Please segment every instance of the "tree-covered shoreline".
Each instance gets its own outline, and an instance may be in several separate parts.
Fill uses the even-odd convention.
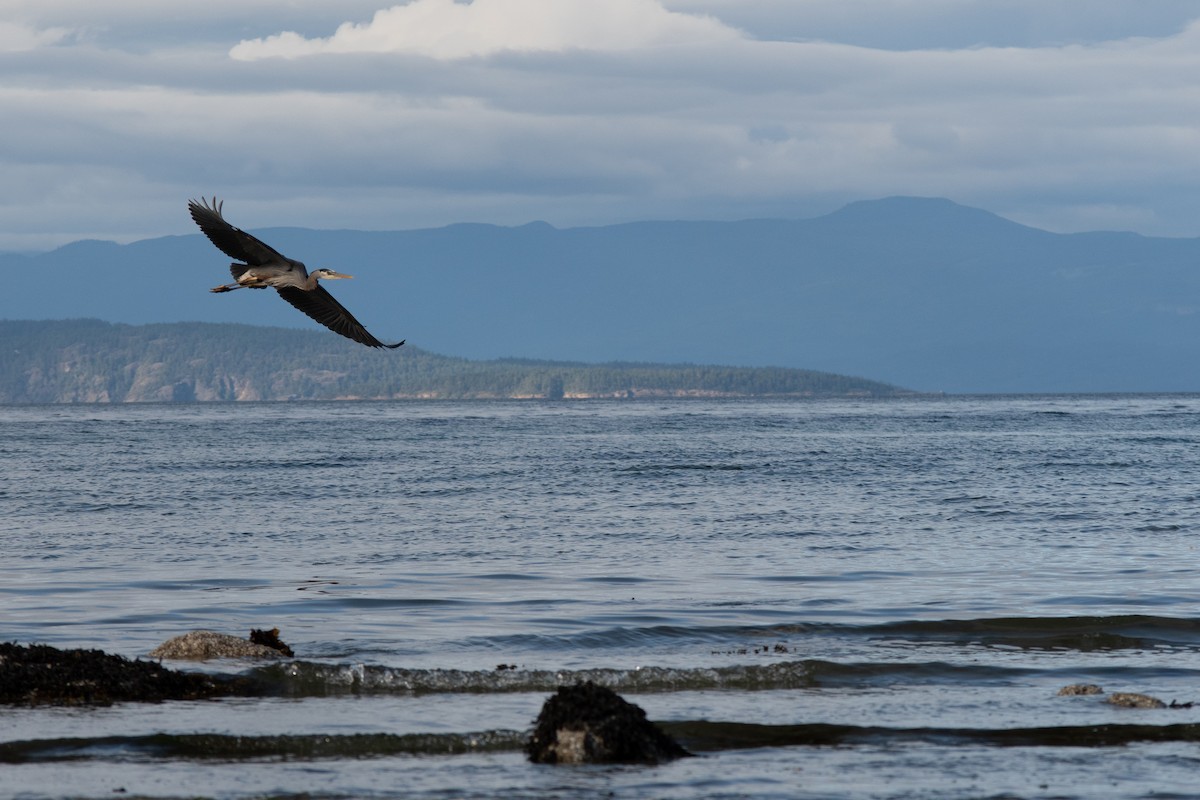
[[[0,404],[405,399],[572,399],[661,397],[802,397],[890,396],[909,393],[894,386],[864,379],[802,369],[675,364],[549,362],[515,358],[480,361],[437,355],[409,345],[394,353],[368,349],[323,332],[231,324],[189,323],[130,325],[91,320],[0,321],[4,357],[0,362]]]

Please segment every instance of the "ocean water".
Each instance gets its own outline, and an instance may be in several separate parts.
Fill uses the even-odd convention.
[[[424,402],[0,407],[0,640],[91,648],[142,659],[161,641],[200,627],[239,635],[276,626],[297,656],[274,664],[166,662],[169,667],[250,674],[276,688],[270,697],[83,708],[0,707],[0,797],[757,798],[1145,798],[1200,797],[1200,697],[1200,395],[778,401]],[[543,702],[558,686],[590,678],[636,703],[698,756],[656,766],[549,766],[528,764],[520,748]],[[1096,696],[1056,697],[1059,687],[1082,682],[1153,695],[1177,707],[1132,710]]]

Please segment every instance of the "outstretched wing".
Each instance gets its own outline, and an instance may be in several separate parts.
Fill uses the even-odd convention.
[[[287,264],[291,261],[255,237],[228,223],[221,214],[222,205],[214,197],[211,204],[203,197],[200,202],[189,200],[188,207],[192,218],[211,242],[220,250],[230,257],[244,262],[252,266],[261,266],[267,264]]]
[[[275,287],[280,296],[294,307],[334,332],[367,346],[393,349],[403,345],[404,341],[394,344],[385,344],[369,333],[328,291],[318,285],[314,290],[307,290],[291,287]]]

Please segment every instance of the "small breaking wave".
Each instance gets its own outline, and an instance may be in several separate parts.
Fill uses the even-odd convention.
[[[1071,650],[1083,652],[1160,648],[1200,649],[1200,619],[1142,615],[1117,615],[1113,616],[1015,617],[927,620],[905,620],[875,624],[852,624],[817,622],[782,622],[777,624],[745,626],[727,625],[705,626],[665,625],[595,629],[570,634],[479,637],[470,641],[475,645],[522,649],[535,645],[538,651],[640,646],[688,641],[737,647],[739,642],[782,642],[800,636],[810,639],[816,637],[938,643],[990,648],[1005,647],[1032,650]],[[817,575],[767,576],[763,582],[823,583],[833,579]],[[858,573],[871,578],[889,573]]]
[[[346,693],[381,694],[490,693],[552,692],[561,686],[590,681],[615,691],[650,693],[696,690],[738,690],[747,691],[814,687],[823,662],[801,661],[756,665],[700,668],[646,667],[631,669],[536,670],[506,669],[487,670],[413,669],[360,664],[336,665],[297,661],[255,668],[252,675],[256,680],[289,696],[321,696]]]
[[[319,697],[348,694],[387,695],[549,693],[564,685],[590,681],[618,692],[646,694],[692,691],[762,691],[827,688],[873,688],[902,685],[1001,685],[1022,683],[1039,674],[1072,681],[1083,674],[1097,678],[1110,674],[1103,668],[1062,670],[937,662],[837,662],[811,659],[759,664],[685,668],[648,666],[631,669],[599,668],[576,670],[528,670],[509,667],[492,670],[415,669],[359,664],[329,664],[300,661],[254,668],[250,678],[267,693],[293,697]],[[1142,670],[1128,667],[1114,668],[1124,681],[1136,682],[1141,677],[1160,677],[1168,673],[1175,677],[1200,679],[1200,670],[1149,666]]]

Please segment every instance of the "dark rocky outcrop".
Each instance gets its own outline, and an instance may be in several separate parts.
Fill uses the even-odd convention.
[[[225,696],[258,694],[256,687],[246,679],[174,671],[154,662],[131,660],[97,650],[76,649],[63,650],[46,645],[21,645],[14,643],[0,643],[0,703],[12,705],[106,705],[121,701],[139,701],[190,700]]]
[[[611,690],[588,681],[560,689],[544,703],[526,747],[528,758],[535,763],[560,764],[573,763],[655,763],[692,755],[648,719],[640,707],[628,702]]]
[[[249,640],[253,643],[265,646],[273,649],[288,657],[294,657],[295,653],[289,646],[280,639],[280,631],[277,627],[270,630],[252,629],[250,633]]]

